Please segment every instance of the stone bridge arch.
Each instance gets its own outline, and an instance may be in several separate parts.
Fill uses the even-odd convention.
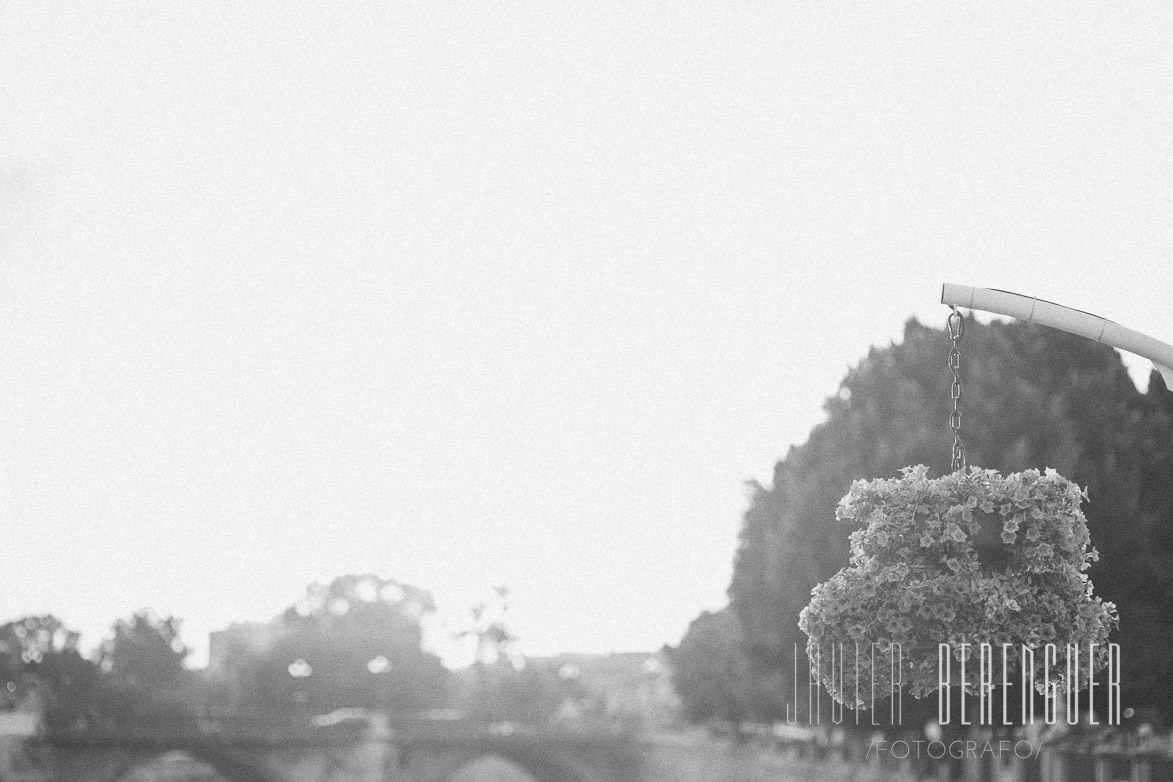
[[[124,782],[134,771],[157,761],[160,757],[177,751],[208,765],[220,776],[230,782],[396,782],[393,769],[398,765],[394,745],[385,740],[346,744],[283,744],[242,746],[217,742],[181,740],[150,746],[120,742],[107,742],[89,745],[71,745],[55,744],[51,749],[51,761],[46,768],[46,779],[55,782]]]
[[[614,740],[534,733],[526,735],[488,735],[461,737],[447,736],[405,741],[399,761],[402,782],[449,782],[462,769],[480,760],[492,757],[507,761],[531,776],[537,782],[635,782],[639,781],[640,761],[638,749],[632,744]]]
[[[133,734],[85,733],[41,739],[41,748],[52,756],[53,782],[121,782],[134,769],[168,752],[179,751],[207,764],[229,782],[448,782],[462,768],[482,758],[497,757],[514,764],[539,782],[639,782],[643,752],[638,742],[613,733],[589,734],[543,731],[521,727],[502,731],[486,725],[421,723],[393,732],[382,714],[344,713],[314,719],[311,728],[291,726],[275,731],[272,725],[249,731],[247,724],[237,724],[233,730],[204,725],[184,733]]]
[[[179,751],[212,767],[221,777],[232,782],[395,782],[394,770],[398,765],[398,747],[381,715],[363,715],[360,719],[350,715],[309,730],[271,731],[271,724],[255,731],[239,730],[230,732],[198,731],[175,733],[78,734],[41,739],[38,743],[49,760],[47,769],[53,782],[121,782],[133,771],[168,753]]]
[[[601,782],[569,760],[557,760],[549,757],[541,758],[522,756],[517,753],[506,753],[502,752],[482,753],[475,752],[459,753],[448,752],[443,754],[430,754],[413,760],[403,768],[403,782],[449,782],[457,777],[459,772],[486,759],[493,758],[506,761],[527,774],[537,782]]]

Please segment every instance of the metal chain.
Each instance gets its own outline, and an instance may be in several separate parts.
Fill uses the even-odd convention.
[[[948,334],[951,341],[951,347],[948,358],[948,365],[952,375],[951,397],[953,406],[949,419],[949,423],[954,435],[952,450],[952,471],[956,472],[966,466],[965,450],[961,438],[962,419],[960,406],[962,397],[960,370],[960,344],[964,335],[965,325],[964,318],[954,305],[947,321]]]

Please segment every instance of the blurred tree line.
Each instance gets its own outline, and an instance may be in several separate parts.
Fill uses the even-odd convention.
[[[91,658],[83,656],[78,649],[79,636],[52,615],[30,616],[0,625],[0,705],[11,706],[20,701],[31,687],[36,687],[43,706],[47,731],[60,734],[97,730],[136,731],[169,727],[178,731],[190,725],[191,711],[186,707],[194,680],[182,664],[189,651],[179,640],[179,622],[173,618],[160,618],[144,610],[114,624],[111,635]]]
[[[189,651],[179,640],[180,621],[143,612],[114,624],[111,635],[94,654],[85,657],[78,648],[79,636],[53,616],[26,617],[0,626],[0,706],[12,706],[34,687],[41,701],[47,730],[53,733],[96,731],[170,731],[179,735],[193,727],[201,709],[215,706],[323,713],[342,707],[365,707],[403,714],[446,704],[450,694],[449,674],[436,656],[423,649],[422,620],[435,609],[429,594],[414,587],[374,576],[344,576],[325,586],[315,585],[274,624],[272,642],[262,649],[230,649],[225,663],[232,671],[231,688],[222,680],[211,680],[183,667]]]
[[[969,319],[962,343],[963,435],[969,463],[1005,473],[1051,466],[1089,491],[1084,510],[1100,561],[1089,571],[1098,594],[1118,605],[1122,622],[1114,639],[1122,646],[1122,701],[1142,714],[1173,714],[1173,583],[1173,397],[1154,371],[1147,393],[1138,392],[1115,350],[1056,330],[1017,322],[982,325]],[[672,654],[678,691],[692,720],[784,719],[789,701],[805,706],[805,637],[796,624],[813,587],[847,565],[849,526],[835,520],[834,508],[856,479],[895,476],[902,467],[925,463],[934,477],[949,472],[952,436],[948,424],[951,376],[946,364],[949,341],[945,332],[910,321],[899,344],[872,349],[825,403],[826,420],[776,464],[768,487],[751,481],[726,610],[697,618]],[[794,698],[794,645],[799,648],[799,696]]]
[[[0,708],[12,708],[35,688],[42,704],[47,730],[59,734],[92,731],[171,731],[180,734],[193,727],[202,709],[317,714],[354,706],[382,711],[394,720],[416,718],[438,708],[471,720],[539,724],[552,719],[567,698],[575,698],[575,687],[549,665],[527,664],[512,648],[516,639],[506,626],[507,590],[498,586],[494,598],[473,608],[471,629],[457,635],[476,639],[476,663],[461,676],[447,670],[425,642],[425,624],[435,612],[434,600],[425,590],[391,579],[364,573],[339,577],[327,584],[311,584],[305,595],[264,628],[267,637],[258,645],[240,637],[221,651],[216,673],[201,675],[184,667],[189,651],[179,640],[180,621],[143,611],[113,625],[110,636],[88,657],[78,649],[79,635],[53,616],[30,616],[0,625]]]
[[[391,579],[368,574],[341,576],[327,585],[311,584],[304,597],[282,613],[273,642],[261,654],[246,653],[234,662],[242,685],[233,705],[282,709],[304,709],[319,713],[346,707],[363,707],[401,714],[443,706],[448,702],[451,684],[439,658],[425,648],[423,622],[436,611],[432,596],[422,589]]]
[[[443,709],[449,715],[484,722],[543,723],[551,719],[570,692],[557,673],[539,665],[528,665],[513,649],[516,638],[507,626],[508,589],[495,586],[492,597],[473,606],[471,626],[455,636],[475,640],[476,654],[472,668],[458,675],[446,669],[438,656],[426,648],[424,623],[436,612],[433,597],[422,589],[394,580],[366,574],[341,576],[327,585],[312,585],[302,599],[282,613],[275,641],[259,654],[243,648],[230,663],[237,671],[234,697],[214,693],[213,701],[238,706],[326,713],[336,708],[361,707],[379,710],[396,719],[410,719]]]

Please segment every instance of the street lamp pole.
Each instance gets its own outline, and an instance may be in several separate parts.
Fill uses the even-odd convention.
[[[1100,317],[1039,299],[999,290],[944,284],[942,292],[942,304],[984,311],[1044,325],[1081,336],[1135,354],[1152,361],[1169,390],[1173,391],[1173,346]]]

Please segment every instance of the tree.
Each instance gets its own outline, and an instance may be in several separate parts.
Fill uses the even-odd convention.
[[[422,620],[435,610],[431,595],[415,587],[369,574],[341,576],[327,585],[313,584],[303,599],[283,613],[281,636],[256,664],[260,697],[265,706],[300,706],[320,711],[357,706],[375,708],[398,714],[444,705],[448,694],[447,674],[438,657],[424,650]]]
[[[693,722],[725,721],[739,727],[750,715],[750,680],[744,652],[741,625],[731,608],[727,607],[715,613],[704,612],[690,623],[688,630],[677,647],[668,651],[674,686],[681,699],[685,718]]]
[[[512,648],[517,639],[507,627],[505,620],[509,607],[507,587],[502,585],[493,587],[493,598],[477,603],[472,609],[472,628],[456,635],[457,640],[470,636],[476,638],[475,665],[478,669],[500,663],[509,663],[512,656]]]
[[[0,685],[6,698],[18,696],[26,687],[39,684],[44,700],[46,724],[49,730],[55,732],[83,727],[100,721],[101,671],[95,663],[82,657],[78,651],[79,634],[68,628],[54,615],[23,617],[0,626]]]
[[[45,702],[45,720],[50,732],[64,733],[100,730],[181,732],[190,727],[192,716],[187,696],[180,688],[191,679],[181,665],[187,651],[178,640],[179,621],[173,618],[160,619],[145,611],[134,615],[130,620],[120,620],[112,627],[113,636],[103,643],[95,661],[83,657],[78,650],[79,635],[52,615],[31,616],[0,626],[0,676],[17,691],[23,686],[39,686]]]
[[[69,629],[54,615],[27,616],[0,626],[0,697],[8,697],[15,692],[24,677],[45,670],[64,655],[77,654],[79,634]]]
[[[195,717],[192,706],[196,699],[193,688],[197,680],[182,665],[189,652],[179,638],[180,620],[174,617],[159,617],[144,609],[127,619],[119,619],[112,627],[112,635],[102,643],[97,656],[103,677],[99,701],[99,710],[104,724],[129,731],[182,736],[194,728]]]
[[[1125,700],[1173,709],[1173,692],[1161,684],[1173,675],[1173,662],[1162,651],[1173,638],[1173,463],[1173,411],[1156,374],[1146,395],[1137,391],[1115,351],[1066,333],[1022,323],[980,325],[970,320],[962,345],[963,431],[969,463],[1008,472],[1049,465],[1089,490],[1091,500],[1085,510],[1100,562],[1090,573],[1099,593],[1120,607]],[[755,690],[765,694],[757,706],[764,717],[782,717],[790,693],[794,648],[806,642],[796,623],[813,587],[847,563],[849,527],[835,520],[834,508],[855,479],[894,475],[906,465],[925,464],[938,476],[950,468],[948,337],[911,319],[906,325],[902,343],[871,350],[826,403],[827,419],[775,466],[771,486],[752,485],[728,595],[745,634],[746,653]]]
[[[494,586],[492,596],[472,606],[472,627],[455,635],[456,640],[471,637],[476,639],[475,661],[467,675],[459,702],[463,711],[474,719],[485,722],[513,722],[531,725],[544,725],[554,718],[565,703],[581,696],[581,689],[571,677],[560,676],[558,666],[550,662],[537,662],[525,659],[514,648],[518,637],[508,628],[509,590],[505,585]]]
[[[188,676],[182,664],[189,652],[179,637],[180,621],[174,617],[160,618],[147,611],[135,613],[129,620],[118,620],[113,627],[113,636],[103,643],[99,652],[99,661],[103,669],[117,682],[125,686],[146,691],[176,690]]]

